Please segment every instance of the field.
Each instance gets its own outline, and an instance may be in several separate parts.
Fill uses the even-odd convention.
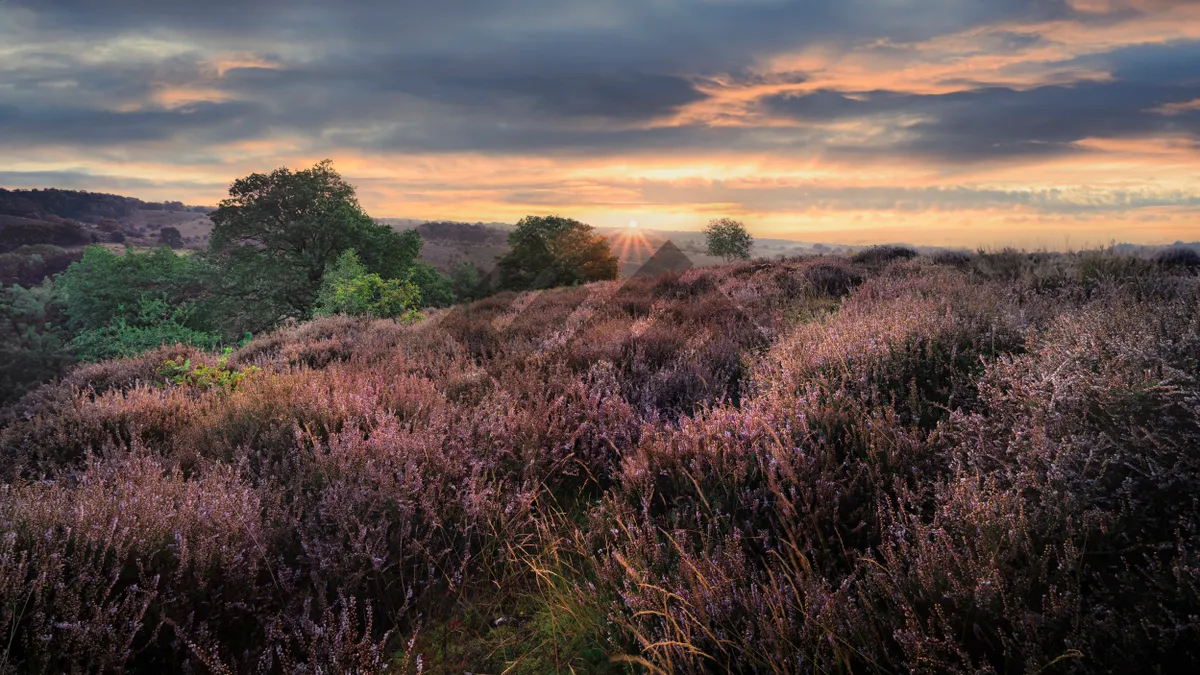
[[[136,359],[83,366],[0,412],[0,672],[395,672],[457,673],[1194,672],[1200,661],[1200,279],[1191,259],[1151,261],[1110,252],[908,256],[883,248],[856,254],[759,261],[519,295],[505,292],[465,306],[430,311],[416,324],[336,317],[286,327],[221,358],[175,346]]]

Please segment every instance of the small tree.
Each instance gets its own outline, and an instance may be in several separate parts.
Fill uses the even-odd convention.
[[[718,218],[710,221],[704,231],[707,243],[707,249],[708,255],[722,258],[727,262],[737,259],[749,259],[753,240],[742,222],[728,218]]]
[[[378,274],[368,272],[354,250],[350,248],[337,259],[324,276],[317,298],[315,312],[316,316],[328,316],[338,314],[387,318],[415,319],[420,302],[420,292],[414,283],[393,279],[384,279]]]
[[[460,261],[454,264],[450,277],[452,284],[452,289],[458,301],[463,302],[479,299],[487,296],[490,292],[489,281],[475,264],[469,261]]]
[[[608,239],[595,233],[591,226],[575,220],[558,216],[529,216],[521,220],[508,238],[512,250],[497,262],[500,272],[499,285],[502,289],[517,290],[548,288],[607,279],[616,279],[619,273],[619,260],[612,254]]]
[[[168,226],[162,228],[159,233],[159,237],[160,243],[174,249],[182,247],[183,243],[182,233],[177,228]]]

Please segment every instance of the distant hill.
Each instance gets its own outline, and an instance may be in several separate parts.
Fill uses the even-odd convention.
[[[96,193],[52,188],[24,190],[8,190],[0,187],[0,215],[17,216],[39,220],[67,219],[87,223],[98,224],[105,219],[121,220],[138,211],[188,212],[206,214],[210,207],[186,206],[180,202],[145,202],[135,198],[103,193]]]
[[[497,257],[504,255],[508,250],[507,237],[512,227],[495,223],[470,223],[450,221],[419,221],[408,219],[386,218],[376,220],[399,230],[415,229],[421,236],[423,242],[421,258],[442,272],[449,273],[458,262],[469,262],[486,273],[495,267]]]
[[[81,255],[82,247],[95,242],[116,247],[148,248],[160,245],[160,231],[167,226],[180,231],[184,248],[199,250],[206,247],[213,226],[207,215],[211,207],[185,205],[180,202],[148,202],[135,198],[109,194],[56,189],[11,190],[0,188],[0,284],[36,285],[46,276],[58,273]]]
[[[1200,253],[1200,242],[1187,242],[1178,241],[1168,246],[1150,246],[1131,244],[1118,244],[1113,247],[1115,252],[1129,255],[1142,256],[1148,256],[1153,255],[1165,250],[1176,248],[1182,248],[1191,249]]]

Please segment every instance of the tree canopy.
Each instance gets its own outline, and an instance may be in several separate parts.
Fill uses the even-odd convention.
[[[72,346],[82,360],[98,360],[115,356],[131,356],[162,344],[181,343],[213,348],[219,341],[207,285],[215,272],[207,261],[189,255],[178,255],[165,246],[142,254],[128,249],[122,256],[95,244],[85,249],[82,259],[72,265],[55,280],[54,286],[61,296],[69,326],[74,335]]]
[[[234,181],[228,196],[211,216],[214,226],[210,242],[210,254],[226,271],[223,295],[243,304],[239,324],[233,330],[259,331],[287,317],[305,318],[310,314],[325,271],[345,250],[356,249],[366,269],[386,279],[407,277],[421,249],[420,235],[413,231],[399,233],[387,226],[375,223],[360,207],[353,188],[337,173],[328,159],[308,169],[294,172],[284,167],[267,174],[256,173]]]
[[[529,216],[522,219],[508,238],[512,250],[499,260],[499,288],[512,290],[537,289],[617,278],[619,271],[619,261],[612,253],[608,240],[597,234],[591,226],[575,220],[558,216]]]
[[[711,219],[704,231],[707,243],[707,251],[709,255],[722,258],[727,262],[737,259],[749,259],[753,240],[742,222],[728,218]]]

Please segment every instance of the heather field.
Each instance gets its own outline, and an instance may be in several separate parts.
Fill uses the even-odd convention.
[[[520,294],[504,292],[470,304],[429,310],[415,323],[337,316],[286,326],[224,356],[174,346],[131,359],[83,365],[0,411],[0,672],[273,673],[942,673],[1195,672],[1200,666],[1200,280],[1192,258],[1145,260],[1107,252],[910,256],[908,250],[874,249],[859,254],[751,262]]]

